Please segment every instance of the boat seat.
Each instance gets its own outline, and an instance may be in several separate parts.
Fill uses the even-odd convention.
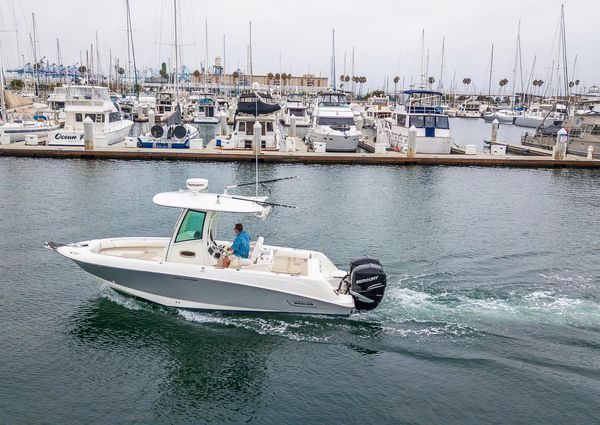
[[[262,249],[264,241],[264,239],[262,236],[258,237],[254,247],[252,251],[249,256],[251,263],[256,263],[258,260],[260,256]]]
[[[258,237],[251,252],[250,253],[249,258],[242,258],[232,263],[230,267],[234,267],[238,268],[240,267],[253,265],[257,263],[260,257],[264,241],[264,238],[262,237]]]

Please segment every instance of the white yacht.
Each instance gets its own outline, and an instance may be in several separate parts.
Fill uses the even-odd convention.
[[[117,103],[111,101],[107,87],[81,86],[67,86],[66,90],[65,105],[65,123],[64,128],[48,132],[47,144],[54,146],[84,146],[84,132],[83,121],[89,117],[94,123],[94,143],[98,146],[105,146],[120,142],[129,134],[133,121],[124,119]]]
[[[192,93],[188,99],[192,116],[193,123],[202,124],[218,124],[219,119],[216,113],[216,104],[214,95],[210,93]]]
[[[414,126],[417,130],[416,143],[416,153],[441,154],[450,154],[453,141],[450,134],[449,119],[440,106],[442,93],[424,90],[408,90],[403,93],[404,97],[403,103],[392,112],[391,117],[379,120],[376,125],[377,133],[376,139],[378,143],[384,143],[393,150],[406,151],[410,126]]]
[[[265,150],[279,150],[283,136],[278,124],[278,113],[281,107],[272,98],[269,94],[246,93],[241,95],[237,104],[237,109],[234,120],[234,128],[232,133],[227,137],[216,139],[217,147],[224,149],[255,149],[254,142],[254,126],[257,121],[261,126],[261,144],[260,149]]]
[[[0,97],[0,108],[2,108],[2,116],[5,121],[0,127],[0,132],[10,136],[10,143],[24,141],[27,135],[35,135],[42,138],[46,137],[49,131],[54,130],[59,128],[59,123],[55,120],[57,114],[48,109],[48,105],[39,103],[34,103],[32,99],[26,98],[6,90],[4,90],[3,96]]]
[[[391,117],[392,113],[392,109],[389,101],[389,97],[385,96],[383,97],[373,97],[368,99],[367,104],[363,113],[362,114],[364,117],[364,125],[368,127],[375,127],[375,125],[378,120]]]
[[[156,109],[155,112],[155,122],[165,122],[170,123],[170,120],[174,119],[174,115],[179,111],[179,115],[181,113],[179,106],[176,100],[176,96],[174,91],[168,90],[158,92],[155,102]]]
[[[353,111],[345,94],[340,92],[328,91],[320,94],[317,98],[312,114],[312,126],[307,130],[306,140],[310,143],[325,143],[327,152],[355,152],[362,134],[356,127]]]
[[[558,103],[553,104],[545,103],[540,104],[532,104],[529,109],[519,116],[515,118],[514,124],[518,126],[533,128],[544,127],[550,125],[555,125],[560,123],[565,119],[567,111],[565,105]]]
[[[52,131],[60,128],[59,124],[51,120],[47,119],[45,115],[36,115],[37,118],[31,119],[18,119],[4,123],[5,124],[0,125],[0,131],[10,136],[10,142],[13,143],[25,140],[27,135],[36,135],[39,137],[45,137]]]
[[[310,126],[310,119],[307,106],[305,102],[305,96],[301,93],[292,93],[287,96],[285,106],[284,104],[281,121],[284,126],[290,126],[292,116],[295,116],[296,123],[296,127],[306,127]]]
[[[72,260],[84,270],[98,277],[114,290],[166,306],[184,309],[262,313],[268,312],[346,316],[356,310],[369,310],[375,308],[383,298],[387,279],[380,262],[373,257],[363,257],[352,261],[348,272],[341,270],[323,253],[309,250],[267,245],[261,235],[252,243],[249,257],[226,268],[219,266],[219,259],[232,242],[217,239],[217,221],[221,213],[253,215],[265,218],[273,206],[263,197],[232,196],[225,191],[221,194],[205,192],[209,182],[204,179],[189,179],[186,184],[187,190],[157,194],[153,199],[155,204],[182,210],[172,237],[133,237],[98,239],[62,245],[47,241],[47,247]]]
[[[499,109],[501,110],[491,111],[487,112],[483,115],[484,121],[490,123],[496,120],[500,123],[507,124],[514,124],[517,118],[523,115],[523,112],[518,110],[512,109]]]
[[[456,112],[456,117],[463,118],[481,118],[488,106],[480,102],[473,100],[469,100],[460,106]]]

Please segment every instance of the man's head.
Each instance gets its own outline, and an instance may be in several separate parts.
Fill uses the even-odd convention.
[[[235,223],[234,229],[236,233],[239,233],[243,231],[243,225],[241,223],[237,223],[236,225]]]

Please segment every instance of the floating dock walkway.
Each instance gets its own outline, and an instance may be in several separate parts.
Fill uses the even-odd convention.
[[[266,163],[342,164],[387,165],[422,165],[535,168],[558,167],[581,168],[600,168],[600,160],[570,155],[561,160],[556,160],[542,152],[535,152],[534,156],[512,155],[492,155],[488,153],[480,153],[473,155],[466,155],[457,150],[450,154],[417,154],[413,157],[409,157],[404,153],[389,151],[382,153],[327,153],[307,152],[303,144],[298,143],[302,148],[293,152],[263,151],[258,154],[258,161]],[[154,160],[228,162],[233,161],[250,162],[255,160],[255,152],[247,150],[225,150],[208,147],[204,149],[149,149],[126,147],[121,143],[105,148],[98,148],[91,150],[73,147],[35,146],[26,145],[22,142],[0,145],[0,156],[40,158],[64,158],[126,160]],[[492,143],[507,145],[507,151],[514,152],[525,149],[532,153],[535,148],[529,148],[497,142]]]

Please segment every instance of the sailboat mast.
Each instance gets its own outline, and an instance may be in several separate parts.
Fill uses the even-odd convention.
[[[4,67],[3,63],[2,54],[0,54],[0,99],[1,117],[5,122],[6,120],[6,112],[5,95],[4,90],[5,86],[4,71]],[[2,51],[1,44],[0,45],[0,52]]]
[[[173,0],[174,6],[174,31],[175,53],[175,68],[174,77],[175,99],[177,104],[179,102],[178,81],[178,69],[179,65],[178,60],[178,41],[177,32],[178,34],[177,25],[177,0]]]
[[[492,44],[491,47],[490,69],[489,75],[488,92],[488,97],[491,97],[491,89],[493,72],[493,68],[494,48],[494,44]]]
[[[568,68],[567,61],[566,37],[565,21],[564,16],[564,5],[561,5],[561,32],[562,50],[563,70],[565,90],[565,97],[569,92]]]
[[[131,38],[131,32],[129,16],[129,0],[126,0],[125,5],[126,3],[126,21],[127,43],[127,47],[128,67],[128,71],[127,76],[128,74],[129,88],[129,92],[131,92],[131,41],[130,36]]]
[[[250,82],[250,86],[252,86],[253,82],[253,78],[252,49],[252,28],[251,21],[249,21],[249,46],[248,50],[249,58],[249,66]]]
[[[222,67],[223,83],[223,90],[226,97],[227,95],[227,91],[226,70],[226,37],[224,33],[223,36],[223,62]]]
[[[95,35],[96,37],[96,76],[97,84],[100,85],[100,79],[102,79],[103,80],[101,64],[99,50],[98,32],[96,31]]]
[[[60,69],[61,65],[61,56],[59,40],[57,37],[56,41],[57,55],[57,59],[58,69]],[[61,81],[61,77],[59,72],[59,81]]]
[[[519,50],[519,36],[517,36],[517,42],[515,54],[515,59],[513,68],[512,85],[511,109],[512,110],[513,109],[515,105],[516,87],[516,73],[517,65]],[[519,19],[518,28],[518,33],[520,33],[520,21]]]
[[[335,29],[332,29],[332,54],[331,63],[332,81],[332,85],[334,92],[336,89],[336,80],[335,59]]]
[[[127,4],[127,17],[129,32],[129,39],[131,46],[131,55],[133,63],[134,83],[134,89],[138,94],[139,99],[139,92],[137,89],[138,85],[136,60],[134,43],[132,26],[130,9],[129,0],[126,0]],[[131,81],[131,74],[129,77]]]
[[[445,51],[445,37],[443,37],[442,44],[441,63],[440,70],[440,74],[438,86],[438,87],[441,92],[444,88],[443,79],[444,75],[444,71]]]
[[[421,75],[421,85],[425,85],[424,84],[425,77],[424,72],[424,29],[422,29],[421,46],[421,69],[420,67]]]
[[[35,79],[34,87],[35,95],[38,96],[39,94],[39,67],[37,59],[37,35],[35,19],[35,13],[32,13],[33,40],[33,47],[34,65],[33,70],[34,68],[34,81]]]
[[[112,52],[113,51],[109,50],[109,84],[108,82],[109,91],[112,84],[112,67],[113,69],[112,62]]]

